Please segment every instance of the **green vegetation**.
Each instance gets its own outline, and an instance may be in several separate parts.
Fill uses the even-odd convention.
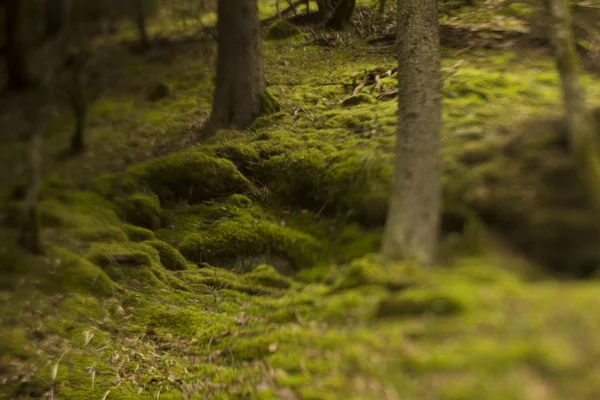
[[[158,45],[145,55],[131,54],[114,41],[132,37],[128,29],[98,45],[109,84],[90,112],[89,151],[75,159],[55,160],[71,129],[67,110],[60,107],[51,120],[45,155],[48,164],[39,206],[47,254],[33,258],[15,245],[20,206],[18,197],[1,209],[0,238],[0,399],[50,398],[69,399],[395,399],[591,399],[600,397],[600,330],[598,280],[571,280],[598,274],[600,230],[568,154],[563,126],[554,117],[560,110],[559,83],[548,55],[526,48],[487,49],[466,43],[463,51],[444,47],[444,206],[440,266],[427,271],[415,265],[386,263],[377,255],[392,180],[397,104],[386,93],[397,85],[396,75],[384,77],[352,95],[367,73],[389,71],[396,63],[393,49],[370,47],[350,34],[340,34],[332,46],[305,45],[305,39],[330,39],[280,20],[268,29],[264,56],[270,91],[265,93],[265,112],[247,131],[223,131],[201,144],[197,136],[211,105],[213,48],[203,42],[171,44],[182,51],[169,51]],[[441,20],[471,27],[488,17],[466,7]],[[17,140],[0,147],[0,158],[11,164],[25,145]],[[173,34],[181,26],[157,17],[149,32]],[[592,74],[584,76],[590,99],[600,98],[600,80]],[[1,170],[2,193],[12,191],[14,176]],[[272,3],[261,5],[261,17],[271,17],[275,11]],[[527,9],[514,5],[507,12],[522,17]],[[204,13],[202,22],[214,25],[215,13]],[[514,23],[501,13],[502,26]]]

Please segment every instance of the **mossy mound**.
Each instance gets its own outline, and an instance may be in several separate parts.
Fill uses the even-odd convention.
[[[158,250],[148,244],[127,242],[119,244],[97,244],[92,246],[85,258],[96,265],[101,267],[112,280],[123,282],[137,289],[151,292],[174,283],[175,279],[167,273],[166,269],[161,263],[160,254]]]
[[[487,224],[500,233],[526,255],[562,275],[586,277],[600,266],[600,226],[597,215],[591,204],[584,186],[575,170],[567,144],[567,135],[562,123],[557,121],[533,121],[520,128],[519,134],[505,137],[475,142],[456,151],[454,160],[459,164],[447,164],[446,198],[453,204],[464,203],[477,213]]]
[[[271,288],[286,289],[292,286],[292,280],[283,276],[277,272],[275,268],[265,264],[257,266],[254,270],[243,277],[242,281],[251,284],[256,284],[262,286]]]
[[[360,93],[356,95],[353,95],[347,98],[342,102],[342,106],[346,107],[350,107],[355,106],[361,104],[374,104],[376,101],[372,96],[367,94],[361,93]]]
[[[141,242],[148,241],[156,239],[155,233],[148,229],[136,226],[129,224],[124,224],[123,229],[127,236],[130,241],[137,242]]]
[[[147,241],[143,243],[152,247],[158,251],[161,263],[166,269],[171,270],[184,270],[187,268],[187,264],[184,258],[179,251],[174,248],[165,242],[155,240],[153,241]]]
[[[301,29],[294,25],[282,19],[280,19],[272,24],[268,29],[264,39],[269,40],[275,40],[284,39],[296,36],[302,35]]]
[[[477,301],[477,297],[472,285],[460,285],[452,284],[442,285],[438,288],[429,288],[423,287],[411,288],[401,292],[391,294],[386,298],[381,301],[376,315],[379,317],[392,317],[434,315],[455,315],[466,311],[476,306]]]
[[[408,288],[414,285],[414,276],[410,267],[399,265],[386,265],[376,257],[365,257],[355,260],[345,268],[333,286],[332,291],[338,291],[357,288],[357,287],[374,285],[377,286],[384,286],[396,290]]]
[[[161,226],[162,211],[159,202],[155,197],[141,193],[137,193],[128,197],[123,203],[123,219],[128,223],[149,229],[157,229]]]
[[[198,263],[205,262],[216,265],[239,264],[235,261],[247,258],[251,261],[253,256],[267,256],[267,260],[272,257],[280,257],[289,262],[292,268],[297,268],[312,265],[319,253],[319,244],[314,238],[304,233],[280,226],[279,224],[267,221],[261,221],[244,216],[231,220],[225,220],[212,227],[203,233],[193,233],[185,237],[179,245],[180,252],[188,259]],[[283,265],[277,265],[282,269],[288,269]]]
[[[111,176],[100,181],[100,188],[109,194],[117,192],[133,192],[145,189],[155,194],[161,202],[168,202],[183,201],[191,203],[199,203],[203,201],[222,197],[227,194],[250,192],[252,186],[246,178],[239,172],[231,161],[222,158],[214,157],[200,151],[178,152],[146,163],[133,166],[123,173]]]
[[[270,91],[265,90],[262,95],[261,115],[268,115],[276,113],[281,111],[281,106],[280,102],[276,99]]]

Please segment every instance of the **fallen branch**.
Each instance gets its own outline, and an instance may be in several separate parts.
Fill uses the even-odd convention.
[[[281,12],[280,15],[276,15],[272,17],[270,17],[261,21],[261,26],[270,25],[271,23],[292,13],[294,13],[294,15],[298,15],[296,10],[296,6],[297,7],[307,2],[305,1],[307,0],[299,0],[293,3],[290,3],[290,0],[287,1],[290,6]]]

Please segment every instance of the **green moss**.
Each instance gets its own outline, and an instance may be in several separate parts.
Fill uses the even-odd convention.
[[[52,248],[51,253],[55,259],[55,270],[52,279],[44,279],[40,286],[47,291],[55,291],[61,293],[68,293],[72,292],[81,293],[89,293],[100,296],[109,296],[115,293],[115,284],[104,271],[80,256],[74,254],[65,249],[59,248]]]
[[[155,233],[148,229],[136,226],[129,224],[124,224],[123,229],[127,236],[130,241],[139,242],[147,241],[156,239]]]
[[[262,116],[256,119],[248,130],[254,131],[265,130],[272,127],[284,125],[291,125],[292,119],[288,113],[284,112],[276,112],[276,113],[269,115]]]
[[[363,286],[375,285],[388,287],[392,289],[401,289],[412,286],[414,282],[412,275],[411,268],[397,265],[392,266],[384,265],[375,257],[366,257],[356,260],[349,264],[343,271],[332,288],[332,291],[337,291],[351,289]]]
[[[124,220],[131,224],[143,227],[149,229],[155,229],[160,228],[162,211],[159,202],[155,197],[141,193],[137,193],[128,197],[123,203],[123,216]]]
[[[306,234],[267,221],[255,220],[250,216],[246,215],[234,220],[226,220],[214,226],[205,233],[191,234],[184,238],[179,247],[182,254],[187,258],[196,262],[206,262],[217,265],[229,264],[232,260],[248,257],[266,255],[282,257],[291,263],[293,267],[303,267],[311,265],[319,252],[319,245],[314,238]]]
[[[350,107],[355,106],[361,104],[374,104],[376,101],[372,96],[364,93],[359,93],[359,94],[351,96],[343,100],[342,105],[345,107]]]
[[[281,105],[279,101],[274,97],[272,93],[267,90],[265,90],[262,95],[261,115],[267,115],[276,113],[281,110]]]
[[[279,19],[270,26],[269,27],[266,33],[265,40],[275,40],[284,39],[296,36],[302,35],[301,29],[282,19]]]
[[[161,263],[159,252],[151,246],[143,243],[135,243],[130,242],[118,244],[97,244],[92,246],[86,257],[91,262],[101,267],[112,280],[126,283],[130,286],[138,290],[152,291],[170,285],[181,285],[175,278],[168,273]]]
[[[25,331],[17,328],[14,328],[9,330],[2,329],[0,331],[2,339],[0,342],[0,354],[5,355],[10,355],[22,359],[26,359],[34,355],[34,348],[32,347]]]
[[[245,208],[251,207],[252,205],[252,200],[251,200],[246,196],[239,194],[233,194],[235,195],[231,195],[227,200],[227,203],[232,205],[236,207]]]
[[[281,275],[272,266],[266,265],[260,265],[254,269],[254,270],[243,277],[242,282],[245,282],[249,284],[257,284],[265,287],[285,289],[289,288],[292,284],[292,280]]]
[[[231,161],[210,156],[197,150],[168,155],[145,164],[137,165],[129,169],[125,173],[116,175],[111,178],[113,184],[117,189],[128,191],[145,188],[155,193],[161,201],[186,201],[192,203],[196,203],[221,197],[231,193],[245,193],[251,190],[251,185],[245,177],[239,172]]]
[[[154,240],[156,241],[147,241],[143,243],[152,247],[158,251],[161,263],[166,269],[171,270],[183,270],[187,268],[187,264],[184,258],[179,251],[174,248],[170,245],[164,242]]]
[[[392,294],[382,300],[377,311],[377,317],[411,316],[434,315],[453,315],[465,312],[473,308],[477,303],[477,295],[472,285],[449,282],[447,285],[441,284],[440,287],[424,287],[410,288],[404,291]]]

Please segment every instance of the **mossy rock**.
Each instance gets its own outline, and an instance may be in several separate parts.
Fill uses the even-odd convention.
[[[352,289],[364,286],[383,286],[395,290],[405,289],[414,285],[414,280],[410,275],[410,268],[398,265],[385,265],[379,260],[370,255],[354,261],[344,269],[332,288],[332,292],[339,292],[337,291]]]
[[[164,267],[161,263],[160,254],[155,248],[145,243],[138,243],[129,242],[118,244],[94,244],[86,256],[86,259],[102,268],[111,279],[118,281],[123,281],[132,287],[138,290],[142,290],[151,292],[168,286],[177,287],[181,287],[181,285]]]
[[[118,191],[133,192],[140,189],[145,189],[151,191],[162,201],[184,201],[194,204],[222,197],[226,193],[246,193],[252,191],[252,185],[237,169],[231,161],[221,158],[214,157],[200,151],[188,151],[180,153],[171,154],[144,164],[135,165],[123,173],[107,178],[112,191]]]
[[[257,266],[254,270],[243,277],[242,282],[250,284],[255,284],[266,287],[280,289],[286,289],[292,286],[292,280],[279,274],[274,267],[265,264]]]
[[[279,40],[302,35],[302,30],[296,26],[282,19],[280,19],[273,23],[268,29],[265,38],[267,40]]]
[[[52,279],[46,279],[41,281],[41,287],[44,291],[49,292],[93,294],[99,296],[109,296],[114,294],[115,285],[111,278],[100,268],[87,260],[64,249],[60,248],[51,248],[50,251],[52,255],[57,262],[55,266],[55,272]]]
[[[156,239],[154,232],[148,229],[129,224],[124,224],[123,229],[127,236],[130,241],[139,242],[150,241]]]
[[[155,241],[147,241],[143,243],[152,247],[158,251],[161,263],[166,269],[171,270],[183,270],[187,269],[187,264],[185,259],[178,250],[177,250],[170,245],[162,241],[153,240]]]
[[[476,306],[477,302],[477,296],[472,284],[449,284],[444,287],[418,287],[391,294],[380,302],[379,307],[376,313],[377,317],[406,317],[431,315],[444,316],[460,314],[465,312]]]
[[[241,194],[233,194],[227,199],[226,203],[241,208],[247,208],[252,206],[252,200],[246,196]]]
[[[155,197],[141,193],[137,193],[128,197],[123,204],[123,216],[124,220],[131,224],[143,227],[149,229],[156,229],[161,226],[162,210],[158,201]]]
[[[347,98],[342,102],[342,106],[346,107],[350,107],[355,106],[361,104],[372,104],[376,103],[376,100],[371,95],[363,93],[358,93],[360,94],[353,95]]]
[[[265,255],[269,258],[274,257],[281,257],[290,262],[292,267],[300,268],[312,265],[321,251],[318,242],[310,235],[284,227],[279,224],[247,218],[226,220],[218,224],[205,233],[193,233],[184,238],[178,248],[186,258],[197,263],[206,262],[213,265],[222,266],[231,262],[236,259]]]

